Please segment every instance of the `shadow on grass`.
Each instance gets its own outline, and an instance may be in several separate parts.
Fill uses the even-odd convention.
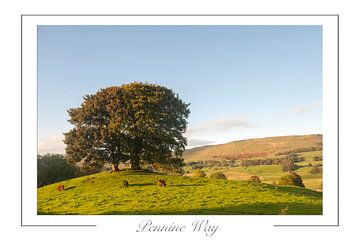
[[[205,184],[170,184],[166,186],[166,188],[177,187],[182,187],[201,186],[205,186]],[[133,184],[129,184],[129,187],[135,186],[139,187],[137,186],[157,186],[157,183],[155,182],[153,183],[149,183]]]
[[[128,175],[165,175],[165,174],[144,169],[138,170],[125,169],[121,169],[117,172],[114,173],[117,174],[115,173],[120,173],[120,174],[125,176]]]
[[[268,203],[246,204],[239,204],[239,205],[209,208],[198,208],[182,210],[183,209],[153,209],[140,211],[135,210],[131,211],[122,211],[112,210],[89,214],[83,213],[70,212],[70,213],[55,212],[47,211],[49,212],[38,211],[38,215],[281,215],[286,208],[287,215],[322,215],[322,204],[311,204],[288,202],[279,204],[277,203]]]
[[[157,184],[155,183],[142,183],[140,184],[129,184],[129,187],[136,186],[151,186],[151,185],[155,186]]]
[[[322,197],[322,192],[317,192],[310,189],[299,187],[290,186],[282,185],[276,186],[268,184],[265,185],[267,186],[264,186],[265,184],[263,185],[264,187],[268,188],[275,189],[278,191],[285,193],[290,193],[293,195],[303,196],[304,195],[315,197]]]
[[[70,190],[76,187],[74,186],[69,186],[71,187],[64,188],[64,191]]]
[[[284,209],[287,209],[287,215],[322,215],[322,204],[315,205],[300,203],[290,203],[283,203],[279,204],[275,203],[249,204],[243,204],[235,206],[222,207],[216,208],[201,208],[184,210],[178,209],[166,210],[166,209],[138,211],[105,211],[96,215],[280,215]]]
[[[175,184],[173,185],[169,185],[169,187],[181,187],[196,186],[205,186],[205,184]]]

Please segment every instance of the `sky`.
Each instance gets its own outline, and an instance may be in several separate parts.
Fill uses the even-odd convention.
[[[63,134],[73,127],[68,121],[67,109],[81,106],[84,94],[93,94],[102,88],[119,85],[136,81],[160,84],[172,89],[185,102],[190,104],[191,113],[188,120],[188,128],[185,134],[188,140],[188,148],[205,145],[224,143],[239,140],[263,137],[322,133],[322,26],[226,26],[222,25],[202,26],[153,26],[38,26],[38,153],[64,153]]]

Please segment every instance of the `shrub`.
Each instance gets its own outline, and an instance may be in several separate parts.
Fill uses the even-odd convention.
[[[198,169],[193,171],[193,176],[196,177],[206,177],[206,173],[202,170]]]
[[[227,179],[225,175],[221,172],[216,172],[211,174],[210,173],[209,178],[214,179]]]
[[[286,159],[284,160],[283,160],[281,164],[282,166],[282,171],[290,171],[295,170],[296,166],[293,161],[289,160],[290,159]]]
[[[261,183],[261,181],[259,177],[255,175],[256,176],[251,176],[247,181],[252,184],[257,185]]]
[[[304,185],[301,176],[294,172],[290,172],[288,175],[281,177],[278,184],[281,185],[291,185],[295,186],[304,187]]]
[[[322,166],[316,165],[314,166],[313,166],[310,172],[312,174],[322,174],[323,171]]]

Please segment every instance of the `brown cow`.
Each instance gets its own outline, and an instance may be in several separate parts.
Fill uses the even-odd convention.
[[[165,187],[166,185],[166,184],[165,180],[161,179],[157,181],[158,188],[159,187]]]
[[[123,182],[123,186],[124,188],[128,188],[129,184],[127,180],[124,180]]]
[[[64,189],[64,185],[59,185],[58,187],[57,185],[57,190],[58,192],[66,190]]]

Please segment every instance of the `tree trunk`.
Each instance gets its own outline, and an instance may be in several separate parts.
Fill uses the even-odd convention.
[[[112,172],[118,172],[119,170],[118,164],[114,164],[113,162],[112,167],[111,173]]]
[[[134,170],[138,170],[142,169],[140,167],[140,159],[138,157],[134,157],[131,161],[131,169]]]

